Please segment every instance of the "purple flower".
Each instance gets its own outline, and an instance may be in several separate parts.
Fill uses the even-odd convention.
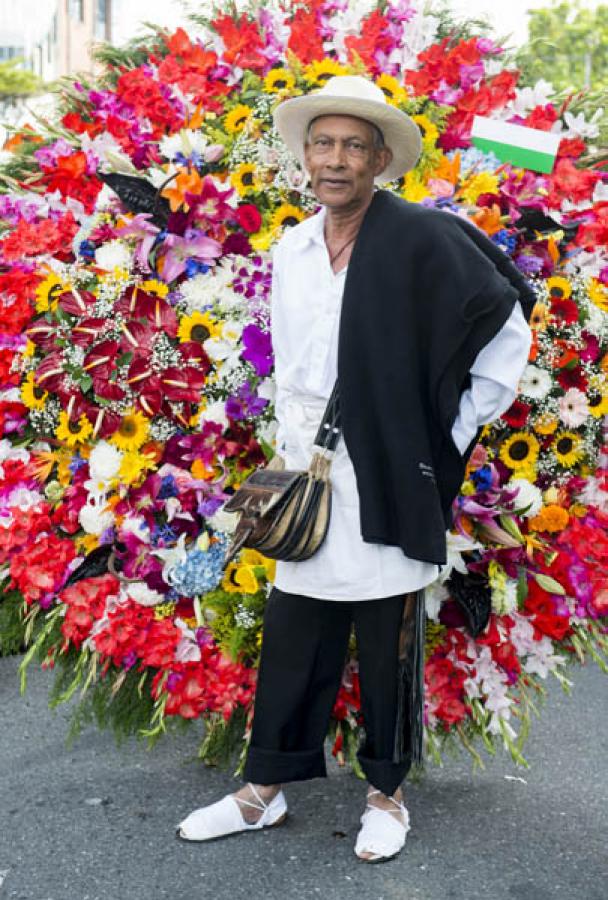
[[[194,258],[212,266],[215,259],[221,256],[222,252],[221,246],[217,241],[195,231],[189,229],[183,237],[173,234],[169,234],[165,237],[162,247],[163,254],[162,277],[166,282],[170,282],[186,271],[188,258]]]
[[[227,417],[234,420],[244,419],[258,416],[268,404],[268,400],[261,398],[253,391],[247,382],[239,387],[235,396],[229,397],[226,401],[225,408]]]
[[[265,376],[269,374],[272,368],[273,362],[272,346],[270,334],[261,330],[257,325],[251,324],[244,328],[242,335],[243,343],[245,348],[241,354],[241,358],[251,363],[256,372],[259,376]]]

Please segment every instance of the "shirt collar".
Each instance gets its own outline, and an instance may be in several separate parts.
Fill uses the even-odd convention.
[[[312,243],[322,246],[325,244],[324,235],[324,229],[326,214],[326,207],[321,207],[320,211],[299,224],[293,240],[298,249],[302,249]]]

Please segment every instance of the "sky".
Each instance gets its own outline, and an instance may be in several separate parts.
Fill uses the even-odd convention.
[[[450,0],[450,4],[454,10],[466,17],[486,15],[495,29],[496,36],[503,37],[510,35],[509,46],[517,46],[526,41],[527,31],[527,10],[550,5],[552,0],[508,0],[504,3],[499,0]],[[185,22],[182,0],[128,0],[120,4],[120,17],[117,26],[117,43],[122,42],[122,38],[133,33],[139,21],[148,20],[162,25],[175,27]],[[211,4],[184,0],[192,8],[203,9]],[[595,8],[601,0],[585,0],[582,5]]]

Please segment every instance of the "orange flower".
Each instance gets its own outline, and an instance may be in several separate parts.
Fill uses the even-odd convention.
[[[432,177],[448,181],[455,185],[457,184],[460,172],[460,160],[461,162],[460,152],[456,152],[452,160],[449,159],[444,155],[439,164],[432,173]]]
[[[553,365],[554,368],[564,368],[573,362],[579,363],[579,356],[576,350],[569,345],[567,341],[558,339],[553,342],[560,352],[560,355],[554,360]]]
[[[472,216],[472,220],[485,232],[490,236],[496,233],[502,229],[503,225],[501,218],[500,208],[497,204],[493,204],[490,208],[486,207],[481,208]]]
[[[530,519],[530,527],[538,531],[558,532],[563,530],[567,526],[570,517],[568,511],[555,504],[550,504],[543,507],[537,515]]]
[[[183,205],[185,212],[189,209],[185,199],[185,194],[200,194],[202,189],[202,180],[196,169],[181,171],[177,176],[172,186],[167,186],[160,194],[169,200],[171,211],[176,212]]]

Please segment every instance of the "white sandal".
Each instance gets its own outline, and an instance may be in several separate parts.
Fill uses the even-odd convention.
[[[404,846],[407,834],[410,829],[409,814],[403,803],[389,797],[395,806],[401,813],[404,818],[401,822],[394,816],[392,810],[382,809],[368,802],[361,818],[361,828],[358,834],[355,846],[355,854],[364,862],[377,862],[394,858]],[[381,793],[379,790],[372,790],[367,794],[367,799]],[[363,857],[362,853],[372,853],[372,857]]]
[[[248,801],[228,795],[218,802],[194,811],[181,822],[177,829],[177,836],[183,840],[194,841],[205,841],[244,831],[257,830],[281,824],[287,816],[287,806],[284,794],[281,790],[268,804],[263,801],[253,785],[249,783],[250,788],[258,803]],[[247,823],[242,815],[239,804],[260,810],[262,814],[255,823]]]

